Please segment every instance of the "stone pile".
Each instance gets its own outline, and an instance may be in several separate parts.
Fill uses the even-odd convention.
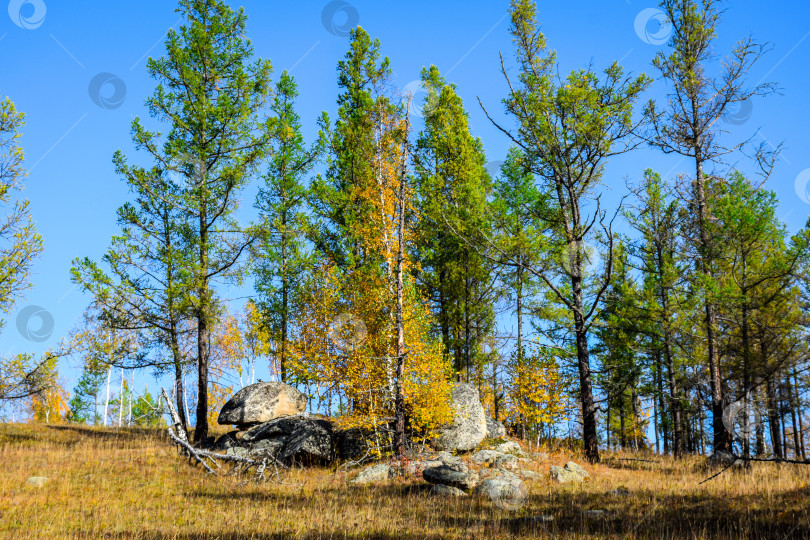
[[[246,457],[270,454],[285,464],[327,464],[337,459],[357,459],[367,455],[369,436],[358,429],[338,430],[329,419],[311,416],[305,413],[307,398],[292,386],[278,382],[262,382],[242,388],[223,406],[217,421],[222,425],[234,425],[237,429],[215,440],[208,440],[207,446],[217,451],[224,451],[228,454]],[[470,384],[456,384],[452,392],[453,421],[440,430],[434,446],[445,451],[466,451],[476,448],[490,431],[501,433],[502,424],[487,419],[475,386]]]

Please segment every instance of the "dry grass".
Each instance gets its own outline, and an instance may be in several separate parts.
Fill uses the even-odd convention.
[[[617,460],[617,456],[606,456],[604,464],[589,468],[593,479],[579,486],[561,486],[544,479],[530,484],[530,496],[524,508],[511,513],[476,498],[450,500],[428,497],[424,482],[408,478],[385,485],[362,487],[346,485],[349,475],[326,470],[293,470],[282,485],[238,485],[234,479],[208,477],[179,458],[158,430],[112,430],[67,426],[0,425],[0,536],[18,538],[69,537],[228,538],[691,538],[810,538],[810,466],[761,464],[749,472],[724,474],[703,485],[697,485],[708,475],[698,467],[699,459],[680,462],[658,458],[653,463]],[[551,462],[536,467],[546,478],[549,464],[561,464],[574,456],[552,455]],[[38,489],[25,483],[30,476],[49,476],[46,486]],[[583,509],[607,510],[605,519],[583,519]],[[541,515],[554,516],[554,521],[542,525],[530,518]],[[608,492],[621,486],[630,491],[627,495],[612,495]]]

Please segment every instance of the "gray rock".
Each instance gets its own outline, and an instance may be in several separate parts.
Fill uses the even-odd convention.
[[[511,479],[520,479],[520,477],[513,471],[501,468],[492,469],[493,473],[493,477],[503,476],[507,477]]]
[[[215,451],[223,451],[228,449],[239,444],[236,438],[237,431],[233,431],[220,436],[214,443],[212,449]]]
[[[248,386],[238,391],[223,407],[218,417],[218,423],[222,425],[247,425],[267,422],[282,417],[296,415],[304,412],[307,402],[306,397],[296,389],[289,385],[278,382],[263,382]]]
[[[706,461],[708,467],[726,467],[743,468],[749,465],[749,462],[737,458],[731,453],[723,451],[716,451]]]
[[[333,427],[330,421],[322,419],[317,419],[302,415],[279,418],[253,427],[242,434],[238,441],[239,445],[248,449],[271,449],[275,452],[278,459],[287,463],[311,464],[316,463],[324,464],[333,461],[335,457],[335,451],[333,439]]]
[[[252,453],[267,452],[274,456],[278,455],[284,446],[287,438],[276,438],[272,439],[261,439],[250,447],[250,452]]]
[[[402,470],[405,475],[412,476],[422,476],[422,472],[427,468],[436,467],[443,465],[443,462],[439,460],[428,460],[426,461],[412,461],[405,464]]]
[[[564,468],[584,478],[590,478],[590,474],[582,467],[574,462],[567,462]]]
[[[504,454],[497,457],[494,461],[494,466],[500,468],[515,468],[518,462],[518,458],[512,454]]]
[[[426,469],[422,472],[424,480],[432,484],[441,484],[465,490],[473,489],[478,482],[479,478],[477,473],[469,471],[465,465],[461,464],[454,466],[442,465],[438,467],[432,467]]]
[[[585,479],[576,473],[569,470],[565,468],[556,466],[551,466],[550,471],[551,477],[555,480],[560,484],[572,482],[581,482]]]
[[[494,450],[503,454],[511,453],[520,456],[524,455],[523,454],[522,450],[518,444],[512,441],[507,441],[500,444],[494,448]]]
[[[434,496],[455,497],[466,497],[467,493],[455,487],[441,484],[434,484],[430,490],[430,494]]]
[[[494,462],[498,458],[503,456],[505,454],[489,449],[484,449],[486,450],[481,450],[472,455],[471,460],[477,463],[485,464],[489,464]]]
[[[509,510],[516,510],[520,508],[524,505],[528,495],[528,490],[525,485],[519,478],[504,475],[484,480],[475,490],[476,494],[487,498],[500,507]]]
[[[467,451],[476,448],[487,435],[486,415],[480,401],[478,391],[474,385],[466,383],[456,383],[452,391],[451,406],[454,411],[454,417],[452,423],[441,428],[440,433],[434,443],[439,450],[456,450]]]
[[[322,463],[328,463],[334,460],[335,456],[332,434],[332,423],[326,420],[302,419],[297,420],[279,455],[283,461],[305,464]],[[276,422],[284,422],[288,418],[281,418]]]
[[[601,519],[605,517],[607,513],[605,510],[593,509],[595,510],[586,510],[582,511],[582,516],[587,519]]]
[[[447,465],[456,465],[462,463],[462,461],[460,457],[452,455],[448,452],[444,451],[440,453],[435,459]]]
[[[543,476],[540,474],[532,471],[526,470],[516,470],[516,474],[522,478],[528,480],[540,480]]]
[[[499,421],[495,420],[488,415],[485,417],[487,429],[487,438],[498,438],[506,436],[506,429],[504,425]]]
[[[240,457],[249,457],[249,451],[247,448],[239,446],[234,446],[227,449],[225,455]]]
[[[49,479],[48,477],[29,477],[26,483],[34,487],[41,488],[45,486]]]
[[[362,470],[355,478],[350,481],[350,483],[363,485],[378,482],[382,482],[388,480],[391,475],[391,467],[387,464],[377,464]]]

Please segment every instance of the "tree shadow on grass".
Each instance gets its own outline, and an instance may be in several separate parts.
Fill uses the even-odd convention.
[[[810,489],[801,489],[777,495],[765,508],[751,508],[747,497],[717,497],[709,495],[676,496],[650,500],[646,504],[630,495],[619,497],[595,494],[585,497],[581,494],[560,492],[549,498],[532,497],[523,509],[512,514],[492,506],[492,517],[481,519],[477,524],[482,536],[503,537],[511,536],[544,538],[559,537],[654,538],[689,539],[698,538],[749,539],[772,538],[793,539],[810,538],[810,505],[802,505],[802,497],[806,502]],[[469,529],[470,518],[450,514],[444,509],[440,518],[447,527]],[[602,517],[588,517],[582,513],[587,510],[605,510]],[[779,508],[794,508],[790,515],[775,512]]]
[[[269,540],[294,538],[308,540],[331,538],[386,540],[402,539],[407,540],[437,540],[447,537],[439,535],[427,535],[421,534],[417,535],[405,533],[401,534],[379,533],[369,531],[353,533],[337,527],[332,530],[325,530],[316,532],[302,533],[293,530],[257,533],[228,533],[198,534],[194,533],[178,534],[167,534],[146,530],[133,533],[121,533],[120,537],[127,537],[188,540],[209,539],[236,540]],[[114,536],[118,536],[117,532]]]

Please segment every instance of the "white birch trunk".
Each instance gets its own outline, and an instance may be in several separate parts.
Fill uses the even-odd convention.
[[[122,426],[123,415],[124,401],[124,394],[123,396],[125,376],[123,365],[121,368],[121,381],[119,395],[119,405],[118,426],[119,430]]]
[[[185,373],[182,377],[183,385],[183,402],[185,413],[185,417],[190,424],[190,417],[187,398],[188,393],[187,386],[185,382]]]
[[[110,397],[110,386],[112,366],[110,365],[108,368],[108,375],[106,385],[106,396],[105,401],[104,412],[103,425],[106,427],[108,424],[108,412]]]
[[[134,392],[134,368],[131,374],[131,379],[129,399],[128,416],[127,424],[130,426],[132,425],[132,411]]]

